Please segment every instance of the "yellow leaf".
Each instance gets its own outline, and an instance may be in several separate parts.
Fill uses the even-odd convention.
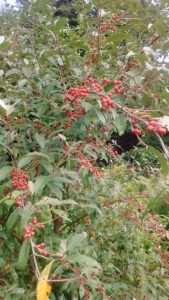
[[[51,290],[51,286],[48,283],[48,279],[52,264],[53,264],[54,260],[47,265],[46,266],[41,273],[39,278],[36,290],[36,300],[46,300],[50,299],[48,298],[50,294]]]

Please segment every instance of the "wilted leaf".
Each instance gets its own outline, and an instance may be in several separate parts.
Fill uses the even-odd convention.
[[[48,298],[50,294],[51,290],[51,285],[48,284],[48,279],[52,264],[53,264],[54,260],[53,260],[44,268],[39,277],[37,286],[36,291],[36,300],[46,300],[50,299]]]

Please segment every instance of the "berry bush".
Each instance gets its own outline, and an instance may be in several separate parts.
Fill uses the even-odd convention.
[[[168,112],[168,72],[165,57],[168,49],[169,21],[166,13],[168,1],[160,1],[155,5],[146,1],[104,1],[76,2],[77,18],[76,27],[69,26],[69,18],[56,16],[54,1],[37,0],[21,7],[19,11],[8,10],[0,16],[1,31],[0,44],[0,146],[0,279],[0,299],[11,300],[33,299],[42,300],[53,299],[62,300],[118,300],[122,299],[151,300],[167,300],[169,292],[168,277],[169,273],[168,258],[168,215],[165,211],[168,207],[168,167],[169,153],[165,139],[168,134],[168,126],[159,120]],[[129,154],[129,160],[124,160],[115,147],[107,142],[111,137],[113,131],[121,137],[128,130],[138,137],[139,155]],[[114,163],[104,168],[99,167],[98,158],[108,161],[111,157]],[[151,169],[146,175],[144,170],[147,160]],[[163,64],[159,65],[158,52],[163,58]]]

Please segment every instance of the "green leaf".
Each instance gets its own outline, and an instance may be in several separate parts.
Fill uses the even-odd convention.
[[[114,88],[114,84],[112,83],[110,83],[104,87],[105,92],[108,92]]]
[[[20,210],[21,222],[21,230],[23,230],[24,226],[27,224],[30,219],[32,214],[33,214],[33,210],[31,206],[32,205],[27,205]]]
[[[0,181],[1,181],[7,178],[9,175],[12,169],[12,167],[10,166],[6,166],[0,169]]]
[[[79,234],[76,234],[68,239],[67,242],[67,249],[70,251],[74,250],[75,247],[76,249],[80,246],[81,248],[82,243],[86,240],[87,236],[87,233],[85,232],[83,232]]]
[[[54,206],[67,205],[78,205],[76,204],[78,203],[73,200],[64,200],[62,201],[55,198],[48,197],[44,197],[43,199],[36,203],[36,205],[50,205]]]
[[[27,155],[30,157],[34,157],[32,158],[41,157],[47,159],[50,161],[50,157],[47,155],[43,153],[39,152],[38,152],[34,151],[36,152],[30,153]]]
[[[25,76],[25,77],[30,78],[32,76],[32,72],[30,68],[26,67],[23,67],[22,71]]]
[[[164,43],[162,48],[165,52],[166,51],[169,49],[169,41],[168,41]]]
[[[21,88],[25,86],[28,82],[28,80],[26,79],[21,79],[23,80],[19,80],[18,83],[18,88]]]
[[[83,267],[86,271],[86,273],[92,273],[93,271],[97,271],[101,270],[101,266],[100,265],[97,261],[90,257],[85,255],[82,255],[78,253],[75,254],[77,255],[69,255],[68,258],[72,260],[73,263],[77,263]]]
[[[37,179],[34,185],[34,189],[35,195],[39,195],[40,196],[43,190],[47,184],[48,182],[48,178],[49,180],[48,176],[41,176],[37,177]]]
[[[42,148],[44,148],[46,144],[46,142],[45,138],[41,135],[37,133],[35,134],[35,138],[37,142],[40,146]]]
[[[96,113],[99,121],[103,124],[105,125],[106,123],[106,118],[104,114],[97,110],[95,110]]]
[[[27,156],[23,158],[19,161],[18,166],[18,168],[21,168],[19,169],[23,168],[30,163],[33,159],[33,157],[29,156]]]
[[[7,221],[6,226],[7,230],[9,231],[13,228],[17,221],[19,216],[20,210],[19,208],[16,208],[10,215]]]
[[[29,258],[30,246],[30,242],[29,240],[25,240],[22,245],[20,250],[19,255],[18,264],[16,265],[17,269],[21,269],[22,270],[26,268]]]
[[[64,17],[57,17],[57,18],[55,22],[55,28],[57,32],[61,30],[63,28],[64,28],[68,21],[68,19]]]
[[[118,131],[119,135],[122,135],[126,129],[127,119],[126,117],[120,114],[117,114],[113,122],[114,124],[114,125]]]
[[[19,70],[15,69],[12,69],[8,70],[5,74],[6,77],[13,75],[19,74]]]
[[[66,211],[58,209],[56,209],[55,208],[54,213],[64,220],[67,221],[71,222],[69,221],[71,221],[69,217],[68,218],[68,213]]]
[[[167,176],[169,172],[169,163],[165,158],[161,152],[154,148],[155,147],[149,146],[150,151],[156,155],[161,167],[161,170],[164,176]]]

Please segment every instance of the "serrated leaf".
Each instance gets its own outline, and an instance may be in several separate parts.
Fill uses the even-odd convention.
[[[0,181],[1,181],[7,178],[9,175],[12,169],[12,167],[10,166],[6,166],[0,169]]]
[[[39,152],[34,151],[36,152],[30,153],[27,155],[30,157],[34,157],[32,158],[39,157],[40,157],[48,159],[50,162],[50,157],[47,155],[43,153]]]
[[[96,112],[98,119],[102,124],[106,124],[106,118],[104,114],[99,111],[96,110]]]
[[[54,211],[56,215],[57,215],[61,218],[66,221],[69,221],[70,223],[70,218],[68,217],[68,213],[66,211],[58,209],[55,209]]]
[[[71,255],[70,254],[69,259],[71,258],[72,262],[80,264],[83,268],[84,266],[87,271],[87,268],[89,272],[93,272],[93,269],[97,270],[101,270],[101,266],[100,265],[97,261],[90,257],[85,255],[82,255],[78,253],[75,254],[77,255]]]
[[[87,233],[85,232],[83,232],[79,234],[76,234],[68,239],[67,242],[67,250],[71,251],[80,246],[81,246],[81,245],[87,237]]]
[[[47,185],[48,181],[48,176],[41,176],[37,177],[37,179],[34,185],[34,189],[35,195],[41,195],[42,192],[46,185]]]
[[[23,168],[30,163],[33,159],[33,157],[27,156],[23,158],[19,161],[18,166],[18,168],[22,169]]]
[[[48,197],[44,197],[43,199],[36,203],[36,205],[50,205],[55,206],[64,205],[68,204],[66,205],[78,205],[76,204],[78,203],[73,200],[64,200],[62,201],[55,198]]]

